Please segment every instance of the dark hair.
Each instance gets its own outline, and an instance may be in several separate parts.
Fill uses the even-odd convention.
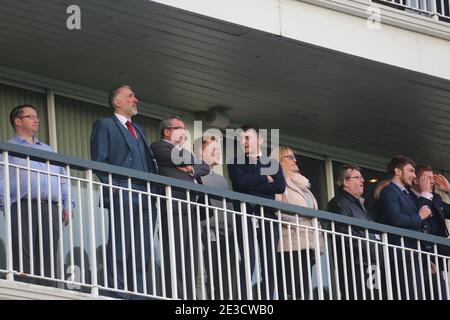
[[[407,165],[410,164],[415,168],[416,166],[414,162],[414,161],[407,157],[400,155],[396,155],[391,159],[387,165],[387,171],[389,175],[390,179],[391,178],[395,176],[395,169],[397,168],[401,170]]]
[[[12,109],[9,116],[10,122],[14,130],[15,128],[15,119],[23,115],[23,109],[27,107],[34,109],[36,112],[37,114],[37,110],[36,107],[33,106],[28,104],[25,104],[17,106],[16,107]]]
[[[351,164],[346,164],[339,167],[338,171],[337,180],[336,178],[336,183],[341,189],[343,186],[343,182],[348,176],[347,170],[353,170],[361,172],[361,168],[358,166]]]
[[[124,88],[128,88],[128,89],[132,90],[130,86],[128,85],[120,85],[110,90],[108,96],[108,102],[110,107],[113,108],[114,108],[114,101],[120,90],[120,89]]]
[[[181,118],[181,117],[175,115],[172,115],[168,116],[162,120],[161,119],[160,126],[160,137],[163,138],[164,136],[164,130],[170,127],[171,125],[172,120],[177,119],[175,120],[183,121]]]
[[[253,123],[246,123],[244,124],[239,128],[245,132],[252,129],[256,131],[256,132],[259,137],[259,129],[260,129],[258,125]]]
[[[418,164],[416,171],[416,175],[417,177],[421,176],[422,173],[426,171],[430,171],[433,172],[433,170],[431,166],[427,164],[420,164],[419,166]]]

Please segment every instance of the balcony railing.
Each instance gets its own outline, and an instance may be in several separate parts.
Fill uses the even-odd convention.
[[[6,143],[0,143],[2,155],[0,166],[3,178],[4,219],[2,227],[6,263],[0,267],[0,273],[9,281],[22,281],[91,293],[94,298],[99,295],[123,298],[192,299],[443,299],[449,298],[448,257],[449,240],[411,231],[269,200],[95,162],[77,159]],[[64,192],[75,205],[68,225],[64,226],[60,213],[64,206]],[[34,181],[48,181],[44,191],[37,187],[36,200],[28,199]],[[267,218],[264,213],[270,212],[292,216],[290,222]],[[259,206],[259,215],[247,214],[248,205]],[[49,169],[51,165],[65,167],[65,173],[57,173]],[[43,162],[41,169],[34,169],[33,161]],[[277,243],[278,235],[283,235],[289,242],[284,242]],[[11,203],[10,194],[22,200]],[[49,201],[45,194],[57,195]],[[9,157],[21,158],[19,162]]]
[[[450,4],[450,0],[371,0],[374,2],[384,4],[393,7],[399,8],[399,9],[418,13],[433,17],[437,17],[445,21],[450,22],[450,10],[449,8]]]

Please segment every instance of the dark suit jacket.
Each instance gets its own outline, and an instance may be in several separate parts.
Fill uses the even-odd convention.
[[[380,198],[378,203],[379,211],[376,217],[376,221],[389,225],[421,232],[423,232],[423,222],[418,213],[418,209],[411,197],[401,191],[399,187],[392,182],[391,182],[384,188],[383,188],[380,194]],[[405,246],[413,248],[416,248],[416,240],[405,238]],[[400,238],[392,235],[390,237],[392,243],[399,244],[400,242]]]
[[[351,217],[357,218],[368,221],[371,221],[371,219],[364,209],[362,205],[356,197],[341,189],[339,189],[333,199],[331,199],[327,206],[327,211],[340,214]],[[362,249],[363,253],[360,260],[358,241],[353,240],[353,251],[355,264],[360,264],[361,259],[364,265],[368,265],[368,261],[366,251],[366,246],[364,242],[362,244]],[[376,263],[376,252],[374,243],[370,242],[371,265]],[[358,229],[352,226],[352,234],[362,238],[366,238],[364,229]],[[336,230],[341,233],[346,234],[348,233],[347,225],[340,225],[336,225]],[[380,240],[374,233],[369,233],[369,238],[372,240]],[[342,251],[341,246],[337,246],[338,253],[338,259],[342,259],[342,254],[339,253]],[[346,237],[345,245],[348,249],[350,242]],[[347,248],[347,258],[350,260],[349,254],[350,252]],[[381,255],[377,258],[382,259]]]
[[[91,153],[91,159],[97,161],[132,169],[141,169],[133,167],[133,155],[137,152],[133,148],[134,139],[127,130],[120,122],[116,116],[109,117],[97,120],[93,125],[90,141]],[[145,150],[148,162],[149,173],[157,173],[157,166],[152,152],[149,147],[143,130],[137,125],[133,123],[136,133],[145,145]],[[126,186],[128,185],[127,179],[117,177],[113,177],[113,185]],[[102,183],[108,183],[108,176],[105,174],[96,174]],[[132,184],[135,188],[142,189],[142,185],[138,184]],[[105,187],[104,197],[106,201],[108,198],[108,193]],[[105,200],[105,207],[108,205]]]
[[[232,184],[233,191],[239,192],[252,195],[275,200],[275,194],[280,194],[284,193],[286,185],[284,176],[278,161],[265,157],[258,160],[256,164],[250,164],[248,157],[245,157],[245,164],[238,164],[237,158],[234,158],[228,165],[229,174]],[[271,163],[279,167],[277,171],[274,175],[271,175],[274,181],[269,183],[266,175],[261,175],[261,169],[265,167],[270,167]],[[255,213],[259,214],[257,205],[252,204],[247,204],[247,213]],[[274,210],[269,209],[265,216],[276,218],[275,214],[273,212]]]
[[[423,197],[418,197],[412,192],[410,192],[411,197],[418,207],[419,208],[424,205],[428,205],[432,212],[431,216],[424,220],[424,232],[437,236],[444,237],[448,237],[449,234],[445,223],[445,219],[450,219],[450,205],[446,203],[442,200],[441,196],[433,192],[433,196],[432,200],[427,199]]]
[[[205,163],[203,161],[199,163],[189,151],[183,148],[179,150],[172,144],[162,139],[151,144],[150,148],[153,152],[159,168],[159,173],[162,175],[179,179],[192,182],[195,179],[209,174],[210,170],[209,166]],[[184,167],[187,166],[192,166],[194,171],[192,175],[177,169],[179,167]],[[183,160],[180,164],[175,164],[172,158],[172,153]]]
[[[203,161],[199,163],[189,151],[183,148],[179,150],[172,144],[162,139],[151,144],[150,148],[153,152],[159,168],[159,174],[166,176],[191,182],[206,175],[210,172],[209,166],[205,163]],[[174,196],[181,199],[185,199],[186,195],[184,190],[179,190],[175,189],[173,192]],[[176,168],[180,167],[184,167],[187,166],[192,166],[194,171],[192,175]],[[177,165],[172,159],[172,153],[183,160]]]

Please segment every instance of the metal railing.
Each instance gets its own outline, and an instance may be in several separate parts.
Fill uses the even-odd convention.
[[[383,4],[403,10],[415,12],[440,19],[445,21],[450,22],[450,0],[372,0],[372,2]]]
[[[4,219],[0,235],[5,243],[4,264],[0,266],[0,273],[10,281],[21,281],[73,290],[120,298],[191,299],[446,299],[449,295],[448,265],[450,241],[446,239],[317,210],[310,209],[118,167],[96,162],[77,159],[6,143],[0,143],[1,156],[0,169],[3,179]],[[67,227],[61,216],[64,191],[74,206]],[[37,187],[37,197],[30,199],[31,183],[43,180],[57,182],[56,190],[52,190],[53,183],[47,183],[45,192]],[[62,166],[66,171],[49,170],[50,166]],[[10,194],[16,194],[18,201],[11,203]],[[284,214],[295,218],[288,221],[282,219]],[[34,162],[43,164],[41,169],[35,169]],[[257,208],[254,214],[247,213],[250,208]],[[24,178],[27,188],[19,187]]]

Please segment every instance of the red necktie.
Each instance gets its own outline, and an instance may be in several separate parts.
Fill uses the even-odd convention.
[[[137,140],[137,136],[134,128],[132,125],[131,121],[127,120],[125,124],[126,124],[128,130],[135,139]]]

